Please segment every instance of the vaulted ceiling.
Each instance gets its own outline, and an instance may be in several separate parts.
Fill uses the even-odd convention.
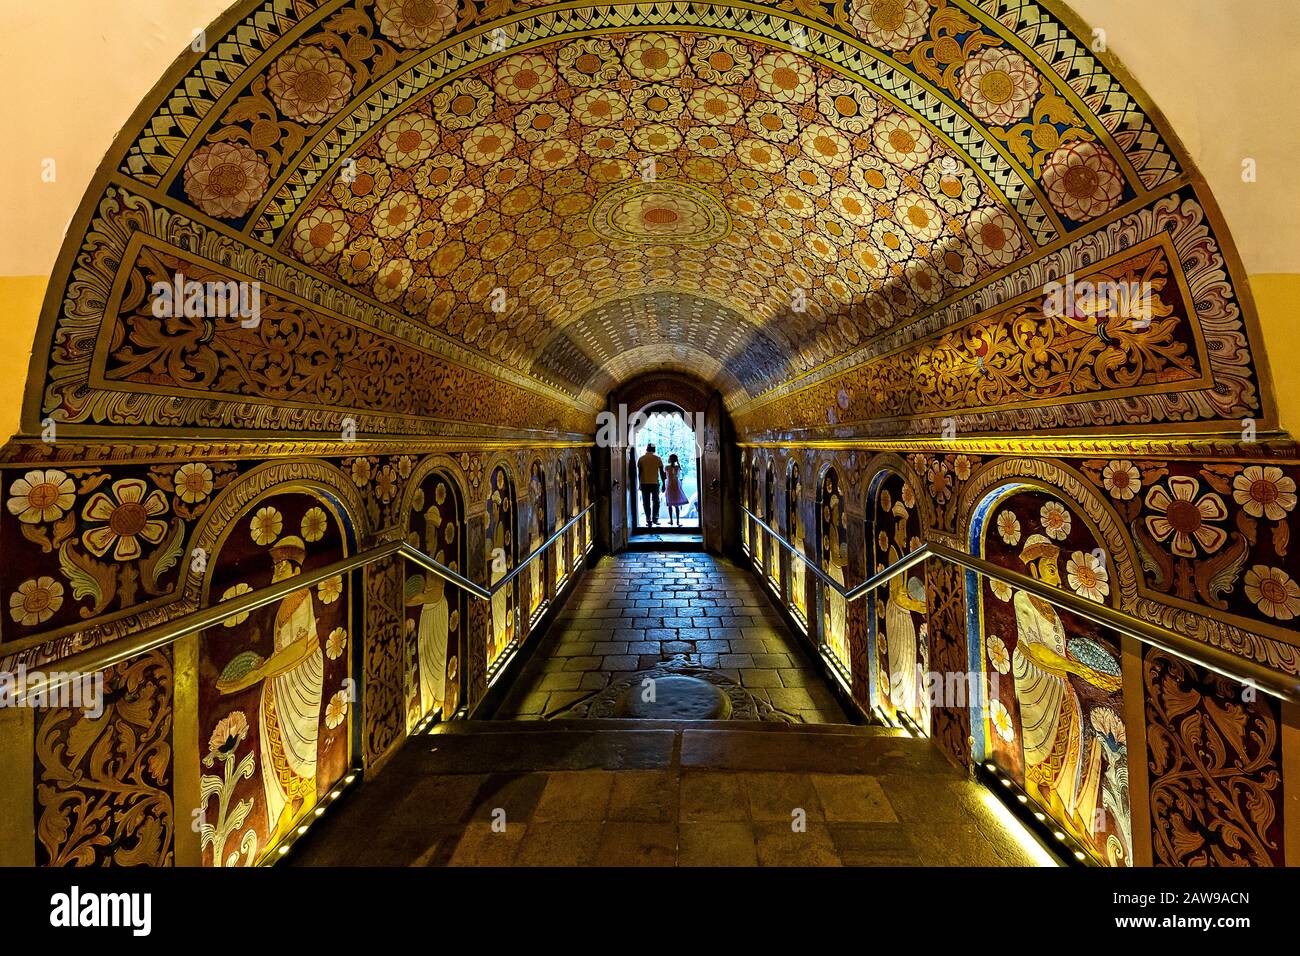
[[[938,414],[966,408],[977,428],[1005,426],[1063,428],[1089,424],[1190,422],[1267,414],[1250,356],[1248,311],[1233,294],[1232,266],[1204,188],[1141,103],[1058,17],[1028,0],[885,0],[598,4],[433,0],[244,1],[213,31],[208,49],[178,66],[115,148],[74,227],[37,350],[39,392],[28,412],[87,426],[327,429],[351,410],[373,431],[415,434],[470,420],[580,431],[614,385],[648,369],[686,370],[719,387],[739,419],[770,430],[792,414],[799,428],[893,421],[882,430],[929,428]],[[144,289],[170,273],[262,281],[273,319],[256,330],[150,321]],[[1033,296],[1048,278],[1102,269],[1106,276],[1155,278],[1159,321],[1137,329],[1121,315],[1100,334],[1094,315],[1051,317]]]

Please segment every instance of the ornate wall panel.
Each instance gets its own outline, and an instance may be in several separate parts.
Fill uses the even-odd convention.
[[[1300,594],[1292,589],[1296,461],[1290,444],[1221,445],[1137,439],[1121,450],[1113,442],[1005,442],[965,441],[960,453],[912,442],[790,448],[788,456],[837,473],[840,488],[867,487],[875,550],[886,514],[919,537],[964,550],[977,515],[988,559],[1292,676],[1299,674],[1292,614]],[[1123,700],[1120,638],[1105,628],[980,577],[968,592],[963,569],[932,557],[925,565],[924,593],[929,673],[990,676],[996,693],[973,728],[970,708],[943,697],[930,711],[929,734],[958,763],[970,763],[972,729],[978,752],[1020,784],[1049,817],[1072,829],[1103,863],[1130,866],[1134,859],[1133,806],[1149,805],[1156,865],[1275,864],[1282,861],[1282,718],[1277,700],[1154,648],[1122,665],[1142,666],[1140,701]],[[888,514],[879,495],[905,467],[924,485],[906,519],[894,514],[902,489],[891,493]],[[1150,788],[1129,790],[1129,741],[1145,737]],[[881,646],[889,648],[889,623],[878,606],[869,627],[878,666]],[[1053,722],[1051,696],[1034,692],[1061,688]],[[1025,652],[1029,647],[1061,647],[1060,653]]]
[[[573,503],[574,515],[580,514],[587,505],[583,464],[579,457],[575,455],[569,459],[568,472],[569,493]],[[587,530],[587,520],[578,523],[569,537],[569,559],[571,568],[577,569],[580,558],[585,552],[588,539]]]
[[[949,675],[967,675],[969,670],[966,630],[966,606],[963,576],[959,568],[945,562],[932,559],[925,562],[925,589],[928,610],[929,666],[933,673],[945,675],[945,686]],[[942,752],[958,766],[968,767],[972,758],[969,742],[971,731],[971,714],[969,706],[945,697],[942,705],[930,709],[930,735]]]
[[[1128,752],[1119,636],[1035,596],[988,578],[978,578],[979,617],[970,639],[980,643],[980,669],[988,678],[989,696],[983,733],[986,757],[1007,773],[1052,820],[1113,866],[1133,864]],[[1055,496],[1035,489],[1000,495],[983,506],[982,539],[971,543],[988,561],[1102,604],[1114,604],[1111,580],[1114,561],[1084,518]]]
[[[823,472],[819,484],[818,497],[820,569],[841,586],[846,585],[849,554],[846,511],[847,503],[841,488],[840,475],[833,467]],[[847,604],[843,596],[822,584],[822,642],[846,673],[850,671],[852,659],[849,643]]]
[[[445,720],[455,713],[465,699],[462,664],[465,658],[467,594],[438,576],[408,563],[404,594],[405,632],[406,713],[408,730],[426,715],[439,714]],[[424,478],[412,497],[408,540],[427,555],[462,575],[467,569],[464,494],[455,476],[437,469]]]
[[[786,435],[799,438],[901,434],[936,434],[948,427],[960,432],[1069,430],[1073,432],[1136,425],[1191,425],[1268,417],[1248,348],[1248,323],[1228,279],[1226,257],[1207,214],[1189,189],[1120,219],[920,321],[881,337],[860,364],[827,366],[813,385],[805,381],[764,403],[736,410],[738,429],[752,437]],[[1053,281],[1083,290],[1087,284],[1137,290],[1115,306],[1082,297],[1073,303],[1048,288]]]
[[[181,743],[181,752],[190,758],[196,745],[204,768],[200,779],[204,820],[201,838],[205,865],[252,865],[292,831],[350,767],[352,708],[358,699],[350,630],[351,582],[345,575],[290,594],[278,602],[249,613],[238,614],[201,634],[199,644],[199,741]],[[214,603],[326,565],[348,554],[345,527],[331,502],[310,493],[286,492],[259,499],[230,528],[217,555],[207,592]],[[380,627],[371,634],[377,644],[386,636]]]
[[[861,602],[868,609],[873,645],[867,665],[875,671],[876,704],[889,716],[904,714],[923,730],[929,729],[929,702],[925,677],[929,671],[929,647],[924,568],[897,577]],[[887,471],[874,478],[867,505],[864,578],[885,570],[922,545],[920,511],[912,484],[899,472]]]
[[[364,706],[362,724],[362,741],[367,768],[375,766],[401,741],[411,725],[409,687],[408,638],[404,637],[402,612],[403,590],[402,561],[390,557],[367,568],[364,573],[365,591],[365,632],[362,649],[364,689]]]
[[[1120,610],[1289,675],[1300,675],[1300,650],[1293,622],[1300,613],[1300,558],[1290,542],[1300,530],[1295,501],[1300,469],[1292,443],[1218,444],[1174,441],[1099,441],[1090,450],[1084,442],[1027,442],[1010,440],[963,441],[960,452],[942,451],[932,442],[867,443],[821,454],[856,486],[870,470],[873,449],[890,458],[899,453],[919,479],[923,534],[964,549],[965,531],[979,502],[1000,485],[1025,481],[1053,486],[1101,532],[1103,545],[1115,560],[1110,583]]]
[[[362,442],[306,445],[236,443],[124,445],[12,442],[0,457],[0,542],[10,559],[0,564],[0,581],[8,611],[0,625],[0,653],[7,655],[6,667],[24,659],[29,665],[91,647],[200,605],[204,576],[229,524],[253,498],[280,483],[298,482],[322,489],[340,503],[359,541],[385,528],[406,526],[401,500],[422,446],[413,442],[391,446]],[[455,458],[477,493],[483,478],[482,452],[455,451]]]
[[[789,583],[787,597],[789,607],[798,620],[806,623],[808,619],[808,573],[802,556],[808,548],[808,537],[802,509],[803,492],[800,463],[797,456],[792,456],[787,475],[787,534],[795,549],[790,558]]]
[[[35,733],[34,790],[37,866],[165,866],[174,863],[174,839],[178,813],[173,801],[175,745],[173,734],[175,685],[170,650],[164,648],[116,666],[104,674],[102,715],[93,717],[83,708],[48,707],[37,711]],[[194,759],[193,744],[186,747],[181,759]],[[189,826],[188,812],[182,809],[179,825]]]
[[[1165,866],[1268,866],[1285,864],[1283,846],[1282,729],[1278,703],[1270,697],[1246,693],[1248,688],[1153,648],[1144,656],[1143,681],[1146,692],[1147,740],[1155,862]]]
[[[545,468],[541,460],[534,460],[529,469],[529,493],[530,509],[528,521],[528,541],[527,554],[533,554],[547,539],[551,533],[548,517]],[[526,603],[529,620],[540,611],[547,595],[548,583],[546,579],[546,557],[533,561],[525,575],[528,594]]]
[[[555,529],[562,527],[572,516],[570,508],[569,486],[564,461],[560,460],[555,463],[554,480],[556,506]],[[569,562],[569,539],[573,532],[568,532],[559,539],[552,549],[557,590],[561,581],[565,579],[571,569]]]
[[[780,529],[780,521],[778,517],[776,502],[777,494],[775,473],[770,454],[765,465],[763,481],[763,501],[761,513],[767,523],[774,528]],[[763,536],[764,544],[762,555],[762,573],[774,585],[779,585],[779,571],[782,551],[773,537],[765,532]]]
[[[758,452],[751,459],[749,473],[749,508],[760,519],[767,521],[769,517],[764,509],[765,495],[764,476],[767,456],[765,452]],[[755,568],[761,574],[766,559],[767,535],[755,521],[751,521],[750,532],[750,544]]]
[[[516,561],[515,483],[510,471],[503,465],[498,465],[491,470],[487,491],[485,557],[490,573],[489,582],[494,585],[514,568]],[[520,590],[517,576],[511,585],[500,590],[492,599],[490,605],[489,629],[485,633],[487,644],[487,665],[489,669],[519,637],[519,620],[518,603]]]
[[[40,415],[57,424],[166,428],[283,429],[340,434],[348,420],[362,434],[408,434],[435,431],[439,422],[466,422],[489,426],[510,422],[524,428],[577,431],[589,430],[593,418],[559,396],[542,397],[521,378],[447,346],[437,334],[321,281],[298,268],[278,262],[202,224],[115,186],[102,201],[74,275],[76,294],[67,300],[60,318],[60,347],[53,355]],[[178,276],[188,282],[258,283],[256,316],[212,314],[207,303],[182,310],[185,314],[156,316],[156,284],[175,285]]]

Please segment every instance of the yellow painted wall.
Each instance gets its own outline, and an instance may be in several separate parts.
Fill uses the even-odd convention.
[[[37,319],[48,282],[48,276],[0,276],[0,321],[4,322],[6,344],[0,351],[0,435],[5,439],[17,433]]]
[[[1293,313],[1300,298],[1300,213],[1291,165],[1300,153],[1300,124],[1285,121],[1282,107],[1300,88],[1300,22],[1293,0],[1074,0],[1069,5],[1091,26],[1104,28],[1109,48],[1150,95],[1194,157],[1221,204],[1257,298],[1265,346],[1277,385],[1283,426],[1300,432],[1300,371],[1295,370]],[[0,438],[14,433],[43,286],[54,264],[67,225],[110,143],[154,84],[188,45],[196,29],[205,28],[229,6],[229,0],[59,0],[50,3],[0,3],[0,128],[24,131],[0,149],[0,180],[8,184],[0,230],[0,315],[4,318],[5,341],[0,353]],[[1240,162],[1249,156],[1258,162],[1258,182],[1242,183]],[[41,180],[42,161],[55,158],[58,178],[51,184]]]
[[[1250,285],[1260,317],[1275,390],[1281,411],[1281,426],[1293,434],[1300,433],[1300,349],[1297,342],[1297,311],[1300,307],[1300,273],[1259,273],[1250,276]]]

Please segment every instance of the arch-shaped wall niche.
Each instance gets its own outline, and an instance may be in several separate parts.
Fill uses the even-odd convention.
[[[568,480],[574,516],[581,514],[586,505],[584,478],[584,471],[580,452],[574,452],[568,462]],[[569,554],[571,567],[576,570],[587,547],[588,537],[587,531],[588,523],[584,518],[574,528],[570,536]]]
[[[919,567],[895,578],[866,598],[871,704],[892,719],[904,717],[925,733],[929,728],[929,704],[928,693],[929,657],[927,608],[924,571]],[[914,479],[901,461],[877,469],[867,484],[865,511],[866,574],[870,576],[885,570],[922,545],[923,527],[922,508]]]
[[[251,865],[266,858],[309,814],[351,768],[356,747],[359,649],[353,637],[356,575],[342,575],[293,592],[271,605],[233,616],[182,644],[177,659],[193,655],[197,684],[197,740],[176,746],[183,759],[196,752],[202,761],[201,800],[207,828],[199,836],[204,865]],[[339,499],[318,486],[293,481],[268,488],[244,502],[241,511],[217,533],[202,596],[205,604],[246,593],[338,561],[355,547],[354,535]]]
[[[842,587],[846,584],[848,563],[848,537],[846,503],[841,492],[840,473],[834,465],[826,465],[819,475],[817,498],[818,530],[818,551],[821,570]],[[820,644],[851,686],[852,658],[849,642],[848,607],[843,596],[822,582],[818,586],[821,598]]]
[[[428,717],[451,718],[467,700],[469,595],[430,572],[408,563],[403,594],[404,618],[404,664],[406,696],[406,720],[408,732]],[[413,474],[407,495],[408,541],[436,561],[463,575],[469,568],[468,533],[463,479],[445,463],[432,458],[421,464]]]
[[[492,586],[502,579],[515,567],[517,560],[516,480],[506,457],[502,456],[490,463],[487,473],[486,504],[485,557],[488,569],[488,585]],[[510,584],[498,591],[491,599],[488,620],[486,661],[490,674],[520,637],[519,590],[519,575]]]
[[[541,459],[534,459],[529,468],[528,498],[530,506],[528,521],[527,554],[532,555],[546,540],[550,534],[549,511],[547,497],[547,482],[545,466]],[[527,581],[528,588],[527,605],[527,616],[530,622],[543,612],[547,603],[548,582],[546,572],[547,558],[538,558],[532,562],[527,572],[522,575]]]
[[[986,675],[986,698],[972,701],[971,729],[975,759],[991,762],[1015,782],[1041,811],[1102,860],[1114,865],[1132,865],[1135,858],[1129,780],[1129,742],[1144,740],[1143,728],[1129,719],[1134,710],[1124,697],[1124,656],[1121,636],[1038,597],[973,573],[966,575],[971,672]],[[969,543],[973,555],[1108,606],[1117,604],[1116,564],[1097,525],[1076,501],[1046,483],[1017,482],[994,488],[978,503],[971,521]]]
[[[770,453],[765,456],[763,485],[763,497],[761,513],[765,521],[775,529],[780,530],[780,522],[777,516],[777,494],[773,458]],[[761,570],[764,577],[779,591],[781,556],[783,552],[771,534],[764,533],[764,545],[761,557]]]
[[[794,548],[789,557],[788,583],[786,589],[787,606],[795,618],[806,630],[809,626],[808,573],[804,559],[809,542],[805,523],[803,503],[803,483],[801,475],[801,464],[797,455],[792,455],[787,465],[786,480],[786,531]]]
[[[555,529],[557,530],[565,525],[571,516],[570,505],[570,484],[567,476],[565,459],[562,455],[557,458],[554,469],[556,501]],[[573,568],[570,563],[569,542],[574,535],[574,530],[569,530],[553,545],[555,589],[557,593],[567,580]]]

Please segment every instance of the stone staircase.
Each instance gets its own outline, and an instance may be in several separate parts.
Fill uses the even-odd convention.
[[[641,865],[1024,865],[1033,861],[990,810],[982,790],[946,762],[928,741],[876,726],[745,721],[685,721],[587,718],[578,720],[457,722],[411,738],[380,770],[343,798],[295,849],[287,862],[300,865],[509,865],[534,866]]]

